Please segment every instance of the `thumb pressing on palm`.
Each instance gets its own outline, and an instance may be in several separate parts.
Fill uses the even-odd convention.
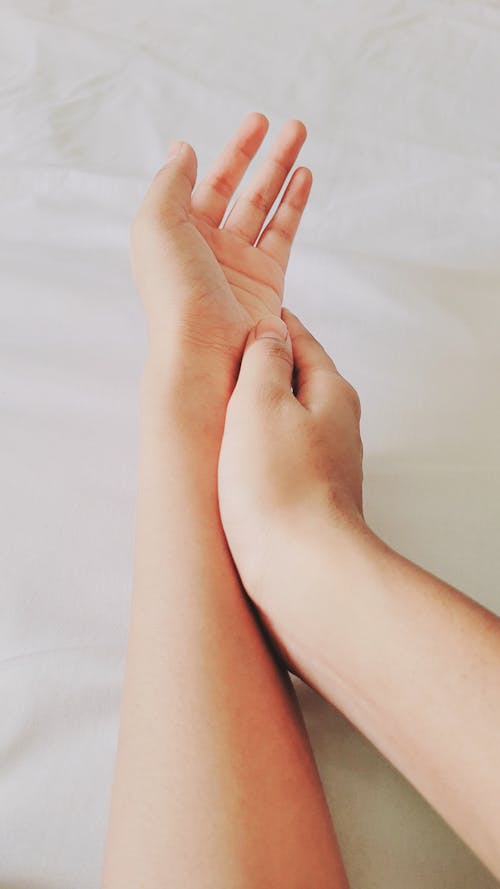
[[[249,334],[242,360],[235,397],[239,395],[267,399],[271,402],[277,401],[290,395],[293,370],[292,344],[287,326],[281,318],[275,315],[270,315],[261,319]]]

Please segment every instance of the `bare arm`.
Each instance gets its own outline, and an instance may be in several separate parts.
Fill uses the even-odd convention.
[[[219,521],[216,494],[217,445],[203,428],[186,428],[181,409],[150,406],[147,397],[143,410],[134,586],[119,741],[103,889],[170,886],[229,887],[340,887],[345,886],[330,819],[288,678],[271,657],[240,587]]]
[[[303,560],[294,573],[294,591],[314,588],[314,607],[300,633],[290,628],[287,645],[301,675],[347,715],[428,800],[499,878],[500,868],[500,618],[386,546],[370,531],[340,535],[334,521],[305,546]]]
[[[366,526],[362,513],[361,443],[359,433],[359,399],[322,348],[291,313],[285,314],[292,341],[250,338],[228,411],[220,462],[220,501],[225,530],[245,587],[256,602],[279,647],[293,669],[332,702],[395,764],[493,871],[500,878],[500,618],[390,549]],[[256,326],[275,324],[272,318]]]
[[[246,330],[265,299],[279,308],[280,296],[270,286],[284,277],[275,260],[216,225],[225,208],[209,181],[201,186],[197,206],[204,210],[200,228],[225,259],[222,267],[193,222],[191,197],[196,171],[195,153],[185,144],[174,161],[157,175],[133,230],[136,275],[148,316],[150,347],[143,383],[134,580],[117,755],[102,885],[103,889],[261,889],[264,885],[289,889],[345,889],[346,883],[327,806],[288,676],[267,647],[233,565],[219,517],[217,490],[217,464],[225,412]],[[260,119],[253,115],[218,163],[216,181],[235,184],[263,135]],[[302,139],[300,126],[286,129],[278,154],[292,163]],[[300,176],[288,194],[303,207],[308,193]],[[267,172],[260,184],[271,201],[278,183],[267,181]],[[266,167],[272,178],[281,167],[272,163]],[[255,206],[247,204],[250,213],[255,227]],[[245,224],[245,213],[239,215],[239,231]],[[205,220],[216,219],[213,232]],[[239,283],[230,288],[229,275]],[[271,284],[262,285],[267,272]]]

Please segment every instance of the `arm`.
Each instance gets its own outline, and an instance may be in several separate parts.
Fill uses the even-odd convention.
[[[218,518],[216,479],[218,443],[213,416],[193,422],[176,395],[155,391],[157,382],[146,374],[143,387],[142,432],[138,498],[135,573],[118,750],[103,883],[103,889],[135,887],[259,887],[265,883],[277,887],[345,887],[330,818],[287,676],[272,659],[239,584]]]
[[[340,708],[378,748],[399,769],[491,869],[500,878],[500,622],[498,617],[385,545],[376,535],[368,531],[339,535],[334,520],[326,530],[309,541],[295,585],[315,589],[314,619],[302,633],[287,637],[294,661],[303,677]],[[306,564],[317,565],[314,572],[304,570]]]
[[[135,264],[148,317],[150,340],[141,396],[141,443],[138,488],[134,578],[117,755],[102,884],[103,889],[192,889],[256,889],[266,885],[274,887],[343,889],[347,886],[329,813],[288,676],[268,649],[235,570],[220,521],[217,494],[217,464],[226,406],[234,378],[234,352],[243,325],[251,323],[233,296],[215,259],[186,219],[169,227],[169,219],[183,214],[189,182],[194,180],[191,149],[158,177],[134,229]]]
[[[500,619],[386,546],[365,524],[362,513],[361,442],[359,436],[359,399],[317,342],[290,313],[285,314],[293,342],[250,339],[234,395],[229,406],[220,462],[221,510],[230,545],[244,583],[291,667],[339,708],[392,761],[499,877],[500,873]],[[291,393],[293,357],[296,365]]]

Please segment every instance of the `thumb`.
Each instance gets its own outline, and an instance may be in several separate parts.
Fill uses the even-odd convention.
[[[165,163],[156,174],[145,196],[142,208],[161,219],[185,218],[190,208],[192,191],[196,182],[197,168],[197,159],[193,148],[186,142],[178,141],[171,144]]]
[[[249,388],[259,397],[271,396],[273,398],[285,397],[290,394],[292,382],[293,360],[291,340],[285,322],[279,317],[275,315],[270,315],[261,319],[249,334],[242,359],[238,380],[237,388]]]

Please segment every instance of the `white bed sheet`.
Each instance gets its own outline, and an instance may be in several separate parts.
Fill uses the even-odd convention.
[[[216,1],[212,2],[18,0],[0,3],[0,90],[1,484],[0,761],[0,889],[88,889],[98,886],[116,741],[129,601],[138,431],[138,380],[145,343],[143,320],[128,272],[128,223],[171,138],[186,138],[198,148],[201,173],[245,112],[260,109],[271,118],[273,134],[289,115],[304,118],[311,133],[302,158],[315,171],[315,185],[289,271],[287,299],[331,350],[340,369],[357,386],[363,402],[367,519],[392,545],[496,610],[500,608],[499,473],[500,173],[500,6],[499,2],[355,0]],[[303,686],[299,691],[354,889],[492,889],[496,882],[407,784],[342,717]]]

